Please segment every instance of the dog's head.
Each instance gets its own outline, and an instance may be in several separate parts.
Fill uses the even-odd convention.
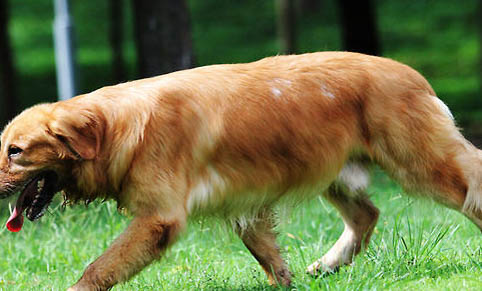
[[[23,212],[25,211],[28,219],[35,220],[41,217],[55,194],[70,184],[75,183],[74,170],[82,163],[96,159],[99,153],[103,130],[102,125],[92,113],[61,102],[57,103],[38,105],[24,111],[7,125],[1,136],[0,153],[0,198],[5,198],[20,192],[15,208],[7,223],[7,228],[12,231],[19,231],[23,224]]]

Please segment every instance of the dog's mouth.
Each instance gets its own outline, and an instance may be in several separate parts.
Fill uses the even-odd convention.
[[[6,224],[8,230],[15,232],[20,231],[23,225],[24,218],[23,217],[23,212],[26,211],[26,216],[29,220],[33,221],[42,217],[48,206],[51,202],[53,197],[58,190],[58,175],[51,171],[47,171],[40,174],[28,182],[17,199],[15,207],[11,215]]]

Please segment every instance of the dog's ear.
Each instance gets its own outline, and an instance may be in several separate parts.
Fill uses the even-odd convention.
[[[53,113],[53,118],[48,127],[49,133],[62,143],[68,151],[68,153],[76,159],[89,160],[93,160],[99,155],[104,135],[105,125],[105,118],[100,114],[88,109],[81,109],[73,107],[74,108],[57,108]]]

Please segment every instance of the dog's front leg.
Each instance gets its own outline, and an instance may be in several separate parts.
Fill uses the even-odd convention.
[[[149,216],[145,217],[135,217],[126,230],[100,257],[88,266],[80,280],[73,286],[68,291],[89,290],[107,290],[117,283],[128,279],[140,271],[154,260],[160,257],[161,252],[166,249],[169,244],[173,242],[184,223],[180,221],[167,221],[162,219],[157,216]]]

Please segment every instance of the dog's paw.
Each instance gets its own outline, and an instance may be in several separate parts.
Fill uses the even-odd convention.
[[[319,259],[309,266],[307,267],[306,272],[308,274],[314,277],[320,277],[318,276],[324,277],[332,274],[338,272],[339,268],[338,266],[334,266],[333,268],[330,268],[327,264],[323,263],[322,259]]]
[[[77,283],[77,284],[67,289],[67,291],[85,291],[96,290],[93,288],[91,288],[87,286],[83,285],[79,285],[79,283]]]

